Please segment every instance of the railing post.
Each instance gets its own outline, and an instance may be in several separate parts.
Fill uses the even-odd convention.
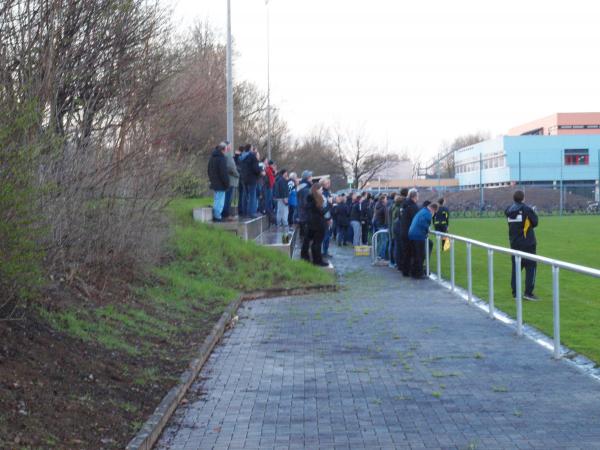
[[[451,283],[451,290],[454,291],[455,289],[455,258],[454,243],[454,239],[450,239],[450,261]]]
[[[441,270],[441,252],[440,245],[441,239],[440,234],[436,235],[436,247],[437,271],[437,275],[438,281],[442,281]]]
[[[468,302],[471,303],[473,299],[472,282],[472,246],[471,242],[466,244],[467,252],[467,278],[468,298]]]
[[[555,266],[552,266],[553,294],[553,306],[554,336],[553,334],[554,342],[554,358],[559,359],[562,357],[560,343],[560,319],[559,296],[559,267]]]
[[[429,277],[430,275],[430,265],[429,246],[429,238],[426,238],[425,243],[426,266],[426,276]]]
[[[516,305],[517,327],[517,335],[522,337],[522,325],[523,321],[522,314],[522,284],[521,261],[521,256],[514,256],[515,276],[515,291]]]
[[[371,250],[372,264],[375,265],[377,253],[377,232],[374,232],[372,238],[372,246],[371,244],[372,249]]]
[[[494,320],[494,284],[493,261],[493,250],[488,249],[488,280],[489,302],[489,317]]]

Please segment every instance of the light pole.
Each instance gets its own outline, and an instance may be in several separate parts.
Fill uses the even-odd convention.
[[[227,36],[226,59],[226,73],[227,95],[227,139],[233,149],[234,147],[234,134],[233,103],[233,86],[232,63],[232,47],[231,24],[231,0],[227,0]]]
[[[270,21],[269,0],[265,0],[267,19],[267,122],[268,128],[267,143],[268,157],[271,161],[271,115],[270,92]]]

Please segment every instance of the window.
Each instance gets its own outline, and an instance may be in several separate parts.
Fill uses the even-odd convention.
[[[589,165],[589,149],[564,149],[564,161],[565,165]]]

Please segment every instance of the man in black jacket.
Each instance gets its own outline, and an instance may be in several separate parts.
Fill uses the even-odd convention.
[[[361,233],[361,238],[362,245],[368,245],[368,237],[371,219],[370,214],[370,210],[369,206],[370,200],[370,194],[363,193],[361,196],[362,199],[360,203],[360,211]]]
[[[310,241],[308,237],[308,212],[307,198],[310,193],[310,190],[312,186],[312,179],[313,173],[309,170],[303,171],[301,180],[297,188],[298,218],[298,222],[300,230],[300,236],[302,240],[301,253],[301,258],[305,260],[310,261],[309,249]]]
[[[419,209],[418,203],[418,192],[415,188],[408,190],[408,196],[404,201],[401,207],[399,224],[397,229],[401,247],[401,260],[398,261],[399,267],[405,277],[409,277],[411,274],[412,261],[415,255],[415,250],[414,241],[409,241],[408,233],[413,219]]]
[[[277,175],[273,191],[273,197],[275,200],[277,205],[276,218],[276,226],[288,228],[288,197],[289,193],[288,188],[288,174],[287,170],[283,169]]]
[[[213,211],[213,221],[218,222],[222,222],[222,213],[225,201],[225,195],[230,185],[229,176],[225,154],[229,145],[229,142],[222,142],[214,149],[209,160],[208,167],[208,175],[210,183],[210,189],[214,190]]]
[[[444,206],[444,198],[440,198],[437,202],[439,207],[437,211],[433,217],[433,223],[435,231],[446,233],[448,232],[449,220],[449,212],[448,208]]]
[[[532,254],[536,254],[536,247],[537,243],[535,235],[534,229],[538,224],[538,216],[532,208],[523,203],[524,197],[524,191],[516,190],[513,196],[514,203],[505,210],[509,229],[510,248]],[[520,270],[525,269],[526,274],[524,299],[532,301],[540,300],[534,293],[537,265],[536,261],[522,259]],[[513,297],[516,297],[516,278],[515,256],[511,256],[512,266],[511,285]]]

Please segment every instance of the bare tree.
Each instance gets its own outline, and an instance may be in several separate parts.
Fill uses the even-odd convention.
[[[338,166],[347,180],[350,176],[353,180],[352,187],[361,189],[379,173],[394,163],[399,162],[399,155],[390,153],[387,148],[379,148],[371,144],[368,140],[363,130],[343,132],[336,130],[333,134],[333,144],[337,160]]]
[[[455,151],[461,148],[476,144],[490,138],[489,132],[480,132],[482,131],[459,136],[451,142],[446,141],[442,143],[440,150],[434,158],[430,167],[435,174],[445,178],[454,178],[456,173],[455,164]]]

